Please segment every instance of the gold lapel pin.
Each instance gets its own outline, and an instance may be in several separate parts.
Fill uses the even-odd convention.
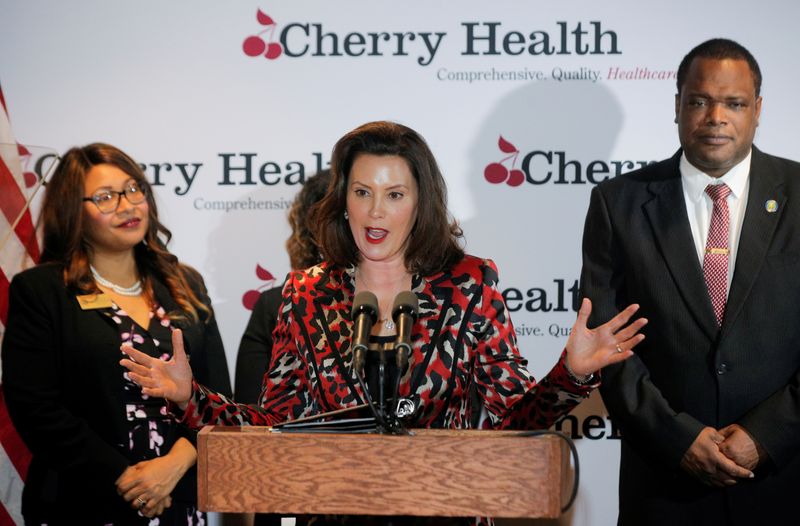
[[[770,199],[765,202],[765,210],[769,213],[775,213],[778,209],[778,205],[777,201]]]

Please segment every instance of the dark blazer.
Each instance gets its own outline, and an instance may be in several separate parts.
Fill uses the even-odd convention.
[[[800,311],[800,164],[765,154],[753,147],[749,194],[723,326],[718,330],[690,230],[679,170],[680,151],[669,159],[600,184],[593,190],[584,232],[582,292],[594,302],[593,324],[607,319],[629,303],[640,303],[640,314],[650,320],[643,332],[648,338],[636,348],[634,358],[604,369],[601,392],[610,414],[622,431],[620,486],[620,524],[771,524],[770,517],[788,517],[800,483]],[[679,461],[705,425],[719,429],[733,423],[741,424],[767,451],[771,460],[756,471],[756,478],[725,489],[705,487],[680,469]],[[764,205],[769,199],[778,202],[777,211],[769,212]]]
[[[237,354],[234,389],[234,399],[238,402],[248,404],[254,404],[258,402],[262,384],[270,362],[272,346],[272,332],[276,326],[279,308],[282,297],[282,286],[268,289],[260,294],[251,314],[245,331],[241,339]]]
[[[497,270],[491,261],[467,256],[452,269],[428,277],[412,276],[412,289],[419,302],[419,317],[412,330],[412,353],[401,380],[400,396],[413,400],[417,409],[413,426],[440,428],[468,428],[473,410],[470,392],[473,386],[488,414],[488,421],[495,428],[547,428],[587,395],[593,386],[577,385],[569,379],[562,359],[538,384],[525,368],[526,363],[517,350],[513,327],[497,284]],[[238,405],[200,386],[196,386],[184,418],[192,427],[211,422],[231,425],[254,424],[267,425],[356,405],[366,398],[351,374],[352,352],[350,345],[353,327],[351,313],[354,291],[354,270],[324,264],[292,273],[284,289],[279,320],[273,335],[275,341],[261,407]]]
[[[120,365],[120,338],[117,325],[99,310],[82,310],[74,294],[64,286],[61,266],[46,263],[16,275],[10,285],[8,322],[2,348],[3,386],[10,415],[14,424],[33,455],[23,495],[23,515],[54,509],[57,517],[74,517],[80,524],[93,524],[102,517],[116,517],[115,524],[133,520],[129,506],[116,493],[114,482],[133,461],[127,458],[128,426],[123,398],[123,369]],[[181,323],[194,374],[230,394],[230,383],[222,344],[215,320],[206,323]],[[153,287],[157,301],[168,312],[179,308],[164,285],[154,280]],[[194,499],[196,474],[190,469],[176,490],[184,498]],[[207,301],[199,276],[194,288]],[[176,433],[188,433],[176,425]]]

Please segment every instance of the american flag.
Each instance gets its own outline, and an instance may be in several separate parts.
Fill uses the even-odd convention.
[[[4,333],[8,310],[8,290],[11,279],[17,272],[32,265],[39,257],[39,249],[34,226],[28,206],[31,195],[37,183],[30,173],[24,173],[22,160],[30,154],[24,146],[18,145],[12,133],[6,102],[0,86],[0,212],[0,292],[0,344]],[[23,522],[21,511],[21,495],[31,456],[12,424],[6,408],[2,387],[0,382],[0,526],[21,526]]]

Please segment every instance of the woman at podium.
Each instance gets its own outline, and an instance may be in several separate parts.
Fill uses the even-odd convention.
[[[342,137],[334,147],[331,163],[332,181],[327,194],[315,209],[316,236],[325,262],[290,274],[284,287],[271,360],[258,405],[238,404],[197,381],[181,351],[180,335],[176,334],[175,355],[170,361],[158,361],[131,348],[122,363],[147,395],[166,398],[175,404],[174,413],[191,428],[206,425],[272,425],[355,406],[383,395],[366,386],[384,383],[391,395],[392,379],[399,378],[396,401],[385,400],[385,419],[399,418],[404,426],[458,429],[470,428],[477,412],[485,412],[483,427],[495,429],[546,429],[575,406],[599,384],[598,369],[632,356],[632,348],[645,337],[638,333],[647,320],[630,321],[638,306],[631,306],[594,331],[585,326],[592,307],[587,299],[583,303],[565,349],[551,371],[537,383],[519,352],[509,313],[498,287],[498,271],[493,261],[465,254],[461,246],[462,231],[447,213],[445,183],[434,157],[423,138],[407,126],[383,121],[364,124]],[[367,290],[375,295],[374,321],[369,330],[370,349],[402,348],[393,303],[400,293],[411,293],[419,307],[408,337],[409,353],[401,365],[370,351],[362,361],[353,345],[364,325],[354,321],[354,299]],[[370,374],[377,355],[382,375]],[[359,381],[364,370],[368,381]]]

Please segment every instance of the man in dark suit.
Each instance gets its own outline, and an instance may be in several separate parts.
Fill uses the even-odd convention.
[[[640,303],[642,314],[650,320],[634,358],[603,369],[603,400],[622,432],[621,451],[619,524],[651,525],[726,524],[785,524],[789,519],[800,483],[800,207],[800,164],[763,153],[752,145],[761,109],[761,75],[757,62],[747,50],[731,40],[713,39],[694,48],[679,66],[675,106],[681,149],[671,158],[598,185],[593,192],[584,230],[582,290],[594,303],[593,320],[605,320],[629,303]]]

